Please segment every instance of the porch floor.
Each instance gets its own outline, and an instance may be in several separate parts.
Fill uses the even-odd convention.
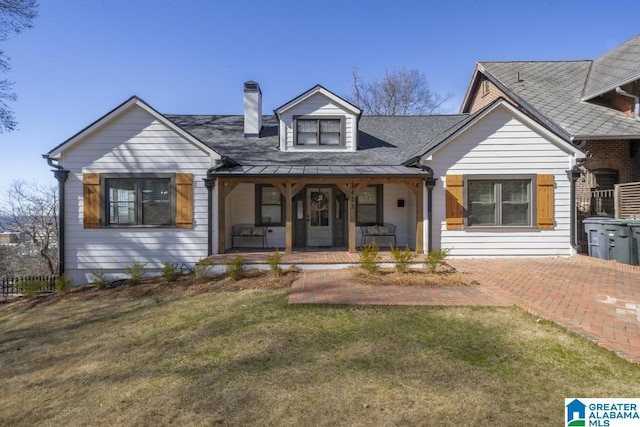
[[[333,265],[340,266],[358,264],[360,259],[360,252],[350,253],[344,248],[306,248],[294,250],[291,254],[283,251],[279,251],[282,257],[281,264],[287,265],[308,266],[316,265],[321,266]],[[269,248],[261,249],[257,248],[232,248],[227,250],[227,253],[209,256],[207,259],[211,264],[216,265],[223,264],[233,259],[236,255],[242,254],[244,264],[268,264],[268,257],[275,253],[275,248]],[[393,257],[389,249],[381,248],[379,253],[382,263],[393,263]]]

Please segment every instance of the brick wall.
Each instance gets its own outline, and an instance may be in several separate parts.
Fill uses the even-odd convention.
[[[629,140],[604,140],[600,141],[588,141],[584,149],[593,155],[588,159],[585,165],[588,170],[600,169],[605,168],[619,170],[619,183],[635,182],[638,177],[638,170],[640,167],[640,156],[637,152],[634,156],[631,156]]]
[[[490,81],[486,80],[486,84],[484,81],[481,81],[476,90],[476,92],[471,94],[473,101],[471,106],[470,113],[473,113],[482,108],[488,105],[497,99],[501,97],[505,99],[510,99],[509,97]],[[485,88],[487,89],[485,92]]]

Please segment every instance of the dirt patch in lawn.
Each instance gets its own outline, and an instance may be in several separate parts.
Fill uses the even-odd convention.
[[[397,286],[469,286],[480,284],[467,275],[457,272],[454,268],[446,264],[442,264],[434,273],[427,269],[410,269],[405,272],[400,272],[393,268],[379,268],[377,272],[371,273],[359,268],[353,270],[353,277],[356,282],[363,284],[375,286],[386,286],[390,285]]]
[[[53,304],[64,301],[77,301],[123,299],[146,297],[155,297],[186,296],[219,292],[235,292],[251,290],[271,290],[289,288],[292,284],[300,270],[293,266],[279,275],[263,270],[248,270],[243,272],[242,278],[234,280],[223,274],[198,279],[192,274],[178,276],[175,281],[170,282],[160,277],[145,278],[138,284],[132,284],[125,280],[114,281],[101,286],[91,284],[74,287],[65,292],[43,295],[32,298],[17,297],[0,299],[0,310],[19,307],[31,307]],[[381,268],[375,273],[370,273],[360,268],[352,268],[352,280],[363,284],[375,286],[469,286],[479,284],[468,276],[458,272],[451,266],[443,263],[436,272],[431,272],[427,269],[410,269],[403,274],[392,268]]]

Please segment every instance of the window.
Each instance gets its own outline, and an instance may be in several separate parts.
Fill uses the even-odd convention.
[[[193,228],[193,198],[194,190],[192,173],[159,174],[109,174],[103,175],[98,172],[85,172],[82,177],[83,185],[83,228],[98,228],[106,226],[154,226],[159,227],[174,226],[178,228]]]
[[[532,222],[531,213],[531,179],[497,180],[475,180],[469,179],[467,187],[467,207],[468,213],[467,226],[531,226]]]
[[[482,77],[482,96],[485,96],[489,94],[490,92],[490,84],[489,80],[485,77]]]
[[[256,185],[256,225],[269,226],[279,226],[284,225],[284,198],[278,189],[270,185]]]
[[[318,118],[313,119],[296,119],[295,124],[296,131],[295,132],[296,137],[295,144],[301,146],[338,146],[342,145],[342,119]]]
[[[358,193],[356,208],[356,221],[357,225],[371,225],[382,224],[382,185],[376,185],[374,186],[368,186]]]
[[[453,174],[449,174],[444,177],[446,194],[445,199],[446,225],[447,230],[461,230],[465,227],[469,229],[485,227],[513,226],[528,227],[540,230],[551,230],[556,227],[555,208],[555,178],[553,174],[498,176],[468,176]]]
[[[592,171],[595,179],[595,186],[597,190],[607,190],[614,189],[616,184],[618,184],[618,171],[614,169],[596,169]]]
[[[172,225],[172,187],[170,178],[105,178],[105,184],[106,196],[105,200],[106,218],[106,225],[118,225],[122,226],[141,225]]]

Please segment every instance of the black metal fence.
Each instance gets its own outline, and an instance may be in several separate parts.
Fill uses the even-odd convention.
[[[42,293],[51,293],[55,291],[55,283],[58,276],[52,275],[54,276],[33,276],[11,277],[0,277],[0,296],[6,297],[12,295],[19,295],[33,293],[39,294]]]

